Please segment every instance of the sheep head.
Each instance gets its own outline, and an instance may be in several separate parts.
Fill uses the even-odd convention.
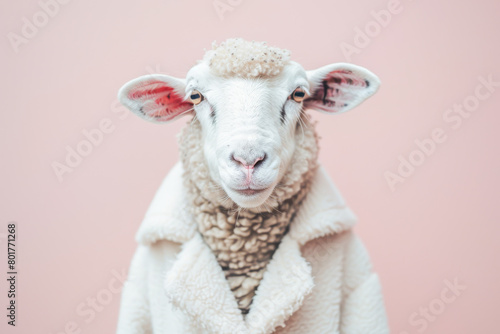
[[[308,72],[299,64],[290,60],[288,51],[270,47],[264,43],[250,42],[239,39],[231,39],[207,52],[203,60],[190,69],[185,79],[156,74],[143,76],[129,82],[122,87],[119,93],[119,101],[143,119],[157,123],[168,123],[186,115],[194,115],[201,124],[203,142],[201,147],[212,179],[239,207],[252,208],[262,205],[269,197],[286,172],[291,160],[301,132],[299,125],[305,109],[312,109],[329,114],[341,113],[353,108],[375,93],[379,86],[379,79],[368,70],[351,64],[335,63]]]

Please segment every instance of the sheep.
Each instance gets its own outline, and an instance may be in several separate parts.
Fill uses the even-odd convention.
[[[249,312],[255,294],[266,271],[266,267],[287,232],[310,189],[312,180],[318,169],[318,137],[313,123],[304,110],[313,109],[328,114],[342,113],[355,107],[377,91],[380,82],[374,74],[358,66],[342,63],[331,64],[312,71],[305,71],[301,65],[291,60],[290,51],[270,46],[263,42],[247,41],[238,38],[227,40],[219,45],[214,43],[201,60],[189,70],[185,80],[159,74],[142,76],[124,85],[119,92],[119,100],[134,113],[145,120],[160,124],[169,123],[187,115],[193,116],[179,136],[180,158],[183,170],[183,184],[186,191],[189,211],[196,223],[197,231],[213,253],[223,271],[243,317]]]

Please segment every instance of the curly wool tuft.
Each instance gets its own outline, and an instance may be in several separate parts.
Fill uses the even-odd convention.
[[[240,38],[234,39],[229,39],[219,45],[213,42],[212,49],[206,52],[203,61],[207,62],[211,70],[217,75],[225,77],[232,76],[249,77],[247,78],[258,77],[270,77],[279,74],[290,58],[291,53],[287,50],[269,46],[264,42],[246,41]]]
[[[302,120],[303,128],[297,128],[297,143],[292,160],[280,182],[266,202],[258,208],[240,209],[211,178],[203,152],[203,144],[201,124],[195,119],[183,129],[179,137],[181,158],[184,168],[184,182],[191,205],[190,209],[198,225],[198,229],[207,244],[211,248],[224,272],[242,313],[247,314],[255,292],[262,278],[266,267],[283,237],[287,232],[290,224],[310,188],[310,182],[317,168],[317,133],[305,114]]]

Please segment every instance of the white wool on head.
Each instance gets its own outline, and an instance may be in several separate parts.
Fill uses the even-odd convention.
[[[212,49],[206,52],[203,61],[207,62],[210,68],[216,75],[220,76],[261,77],[268,77],[278,75],[290,58],[290,51],[269,46],[264,42],[246,41],[240,38],[234,39],[229,39],[219,45],[213,42]]]
[[[310,182],[317,169],[317,135],[307,116],[303,114],[301,122],[303,128],[297,128],[297,145],[291,162],[282,178],[267,201],[260,207],[249,209],[240,209],[211,178],[202,148],[203,144],[201,125],[196,118],[184,128],[179,137],[181,158],[184,168],[184,182],[191,204],[191,211],[198,225],[198,229],[209,247],[211,248],[223,270],[243,314],[248,313],[251,303],[266,267],[282,238],[286,233],[300,205],[310,188]]]

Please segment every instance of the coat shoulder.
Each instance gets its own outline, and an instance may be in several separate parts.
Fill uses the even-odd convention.
[[[342,232],[317,238],[308,242],[301,248],[304,255],[308,260],[313,268],[316,267],[324,268],[333,266],[342,272],[342,285],[344,289],[344,293],[348,294],[369,277],[373,273],[373,268],[368,252],[360,238],[356,235],[351,228]]]

